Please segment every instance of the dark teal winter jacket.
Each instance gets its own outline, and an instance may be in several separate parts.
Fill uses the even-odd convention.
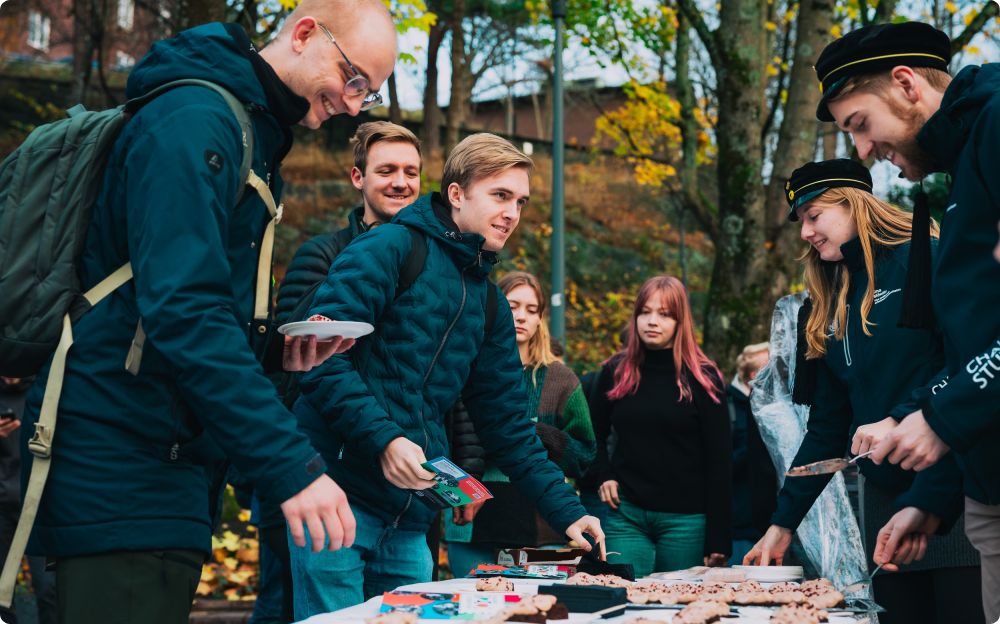
[[[252,323],[259,245],[269,216],[264,204],[251,189],[236,203],[243,149],[240,128],[222,97],[202,87],[179,87],[153,100],[127,123],[111,154],[87,236],[81,268],[82,285],[88,289],[126,261],[131,261],[135,277],[84,315],[74,327],[75,343],[68,358],[50,474],[35,528],[35,549],[50,556],[65,557],[114,551],[180,548],[210,552],[212,509],[218,496],[220,448],[264,496],[281,501],[293,496],[324,472],[325,465],[279,400],[250,343],[264,334]],[[219,82],[247,104],[255,128],[254,170],[279,193],[278,163],[288,149],[294,116],[273,110],[271,103],[292,102],[290,109],[305,112],[268,67],[252,66],[250,41],[242,31],[211,23],[156,44],[131,73],[127,93],[132,98],[174,79],[193,77]],[[147,336],[139,375],[125,371],[124,360],[140,316]],[[25,414],[24,439],[32,430],[41,402],[46,369],[29,394]]]
[[[336,259],[324,284],[318,289],[311,312],[335,319],[373,323],[376,332],[364,338],[349,352],[332,358],[301,378],[302,396],[293,407],[300,424],[327,461],[330,475],[344,488],[351,503],[403,528],[424,531],[436,515],[407,491],[394,487],[383,477],[378,454],[394,439],[402,436],[421,446],[427,459],[449,454],[443,416],[461,394],[488,455],[539,508],[552,527],[561,531],[586,513],[558,467],[550,461],[526,413],[527,405],[511,312],[505,298],[500,295],[493,331],[484,336],[487,289],[497,287],[487,279],[496,255],[482,250],[482,236],[458,231],[439,195],[424,195],[387,223],[355,239]],[[426,237],[428,250],[424,268],[411,287],[394,299],[399,272],[410,250],[412,238],[406,226],[420,230]]]
[[[932,294],[936,317],[944,336],[947,380],[931,385],[919,403],[930,426],[954,452],[964,473],[966,495],[988,506],[1000,504],[1000,267],[992,253],[998,239],[997,226],[1000,216],[1000,65],[994,63],[978,67],[967,67],[957,75],[945,93],[939,111],[929,119],[917,137],[920,144],[952,178],[952,190],[942,222],[939,251],[933,273]]]
[[[826,341],[826,354],[818,362],[816,386],[805,435],[792,465],[799,466],[819,460],[845,456],[849,449],[852,436],[859,426],[881,421],[891,414],[909,413],[917,409],[910,399],[912,392],[933,377],[943,363],[942,339],[933,331],[897,328],[907,270],[909,243],[892,248],[876,247],[874,300],[869,315],[871,337],[863,332],[860,311],[868,281],[859,240],[855,238],[842,246],[843,259],[838,270],[849,270],[851,279],[847,300],[847,329],[842,341],[830,335]],[[859,469],[872,483],[896,495],[897,509],[911,505],[942,517],[944,527],[949,529],[962,510],[961,475],[953,458],[947,457],[936,465],[919,473],[905,470],[887,462],[877,465],[865,460],[859,461]],[[833,476],[825,475],[785,479],[772,520],[778,526],[795,529]]]

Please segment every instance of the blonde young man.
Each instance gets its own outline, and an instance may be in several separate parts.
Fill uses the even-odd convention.
[[[220,95],[203,87],[184,85],[155,98],[129,120],[111,153],[83,253],[81,280],[85,290],[129,260],[135,277],[82,317],[73,330],[76,340],[67,361],[52,466],[33,533],[34,549],[56,561],[59,618],[61,622],[186,623],[202,564],[211,550],[213,510],[222,482],[221,460],[228,459],[263,497],[279,504],[296,542],[304,545],[307,530],[314,544],[336,548],[353,543],[354,521],[343,492],[325,473],[325,464],[279,400],[258,359],[271,332],[266,322],[254,322],[255,288],[264,230],[271,217],[259,194],[248,188],[238,203],[243,143],[235,116]],[[248,108],[254,131],[253,171],[280,196],[279,163],[291,145],[294,124],[316,128],[333,114],[353,114],[378,102],[377,90],[392,70],[396,55],[395,30],[388,12],[379,0],[303,0],[288,18],[276,39],[259,52],[236,24],[207,24],[156,44],[131,73],[126,93],[131,99],[176,79],[199,78],[223,85]],[[288,341],[274,368],[305,371],[350,343],[336,341],[319,348],[314,339]],[[125,371],[125,358],[139,319],[146,336],[140,370]],[[22,431],[32,433],[44,392],[42,380],[28,394]]]
[[[301,378],[302,395],[293,408],[301,426],[327,460],[329,474],[346,489],[359,526],[354,546],[333,553],[292,549],[295,619],[347,607],[404,584],[430,581],[432,559],[424,537],[436,512],[420,502],[414,492],[432,486],[432,475],[420,464],[449,452],[442,416],[462,394],[484,447],[515,485],[537,505],[551,526],[582,543],[584,531],[603,541],[599,521],[587,515],[559,468],[550,462],[529,418],[510,308],[487,278],[529,199],[529,175],[533,162],[507,141],[494,135],[476,134],[462,141],[451,153],[444,167],[441,193],[428,194],[398,213],[392,222],[360,236],[341,252],[315,297],[310,313],[337,319],[371,322],[376,332],[362,339],[352,355],[337,356]],[[396,296],[398,277],[416,237],[422,236],[428,247],[423,269],[405,292]],[[495,320],[487,332],[487,304],[493,300]]]

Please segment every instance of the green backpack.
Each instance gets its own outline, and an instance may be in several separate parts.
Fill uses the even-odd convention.
[[[244,149],[238,203],[247,184],[260,195],[272,218],[265,231],[258,266],[255,318],[266,317],[274,227],[282,215],[266,183],[252,171],[253,127],[244,105],[222,86],[196,78],[169,82],[116,108],[93,113],[78,105],[68,110],[69,118],[38,127],[0,166],[0,293],[0,375],[12,377],[32,376],[52,357],[39,417],[27,448],[34,456],[18,524],[0,574],[0,606],[10,607],[17,575],[49,472],[66,358],[73,343],[72,323],[114,290],[132,278],[131,263],[126,263],[85,293],[81,291],[77,264],[85,240],[94,203],[104,181],[103,170],[124,124],[142,106],[168,90],[182,86],[203,86],[221,95],[239,121]],[[138,375],[145,337],[140,320],[123,368]]]
[[[25,377],[36,374],[56,349],[63,330],[63,317],[68,313],[72,323],[114,289],[131,279],[131,271],[123,267],[95,287],[98,296],[85,296],[80,287],[77,260],[82,251],[93,206],[104,180],[103,171],[117,138],[129,117],[158,95],[178,86],[195,85],[213,89],[229,103],[243,130],[244,153],[240,180],[247,180],[253,151],[251,122],[243,105],[226,89],[208,81],[189,79],[170,82],[117,108],[101,111],[86,111],[81,104],[70,109],[68,118],[38,127],[0,166],[0,292],[4,293],[0,300],[0,376]]]

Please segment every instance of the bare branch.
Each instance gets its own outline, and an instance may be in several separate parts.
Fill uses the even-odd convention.
[[[724,63],[722,46],[715,31],[709,30],[696,6],[694,4],[693,0],[677,0],[677,5],[679,10],[690,23],[698,35],[709,55],[712,65],[716,67],[721,67]]]
[[[983,9],[973,19],[961,34],[951,40],[951,50],[952,54],[956,54],[962,50],[972,39],[975,35],[979,33],[990,19],[997,16],[1000,11],[1000,6],[995,2],[987,2]]]

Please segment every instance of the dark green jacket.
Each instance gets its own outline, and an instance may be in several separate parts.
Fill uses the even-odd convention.
[[[860,310],[868,281],[863,262],[860,242],[855,238],[842,246],[843,258],[836,270],[850,270],[850,285],[847,300],[847,330],[842,341],[830,335],[826,342],[826,355],[819,360],[815,393],[807,425],[807,432],[792,464],[798,466],[820,460],[844,456],[849,451],[851,438],[859,426],[880,421],[892,413],[915,411],[909,397],[939,370],[943,361],[943,349],[940,337],[931,331],[898,328],[896,323],[899,317],[907,269],[909,243],[893,248],[876,248],[874,301],[869,316],[871,337],[862,331]],[[875,484],[898,495],[895,502],[898,507],[914,506],[942,517],[944,526],[950,527],[961,511],[961,476],[952,458],[947,457],[932,468],[916,473],[886,462],[878,466],[869,461],[859,460],[859,470]],[[796,528],[833,476],[785,478],[772,524],[792,529]]]
[[[370,322],[376,330],[347,353],[334,357],[301,378],[303,394],[293,408],[301,425],[328,462],[330,475],[345,489],[351,502],[398,526],[424,531],[436,514],[405,491],[386,482],[378,460],[379,453],[394,439],[402,435],[422,447],[428,459],[449,454],[443,416],[462,394],[485,448],[523,493],[537,504],[551,525],[561,531],[586,513],[558,467],[550,461],[526,412],[526,399],[511,313],[504,297],[500,296],[496,319],[490,335],[484,335],[486,289],[497,287],[486,280],[496,256],[482,250],[483,239],[479,234],[460,233],[450,217],[450,211],[436,194],[426,195],[396,215],[393,221],[356,238],[335,260],[325,284],[318,290],[311,313],[337,319]],[[405,224],[426,233],[428,250],[424,268],[412,286],[393,300],[400,270],[413,240]]]
[[[252,323],[258,257],[268,212],[257,194],[249,190],[236,205],[243,146],[237,121],[221,97],[202,87],[180,87],[154,100],[127,123],[110,156],[86,241],[81,267],[82,287],[89,288],[129,259],[136,277],[84,315],[73,329],[76,341],[68,358],[51,471],[35,527],[35,549],[56,557],[130,550],[181,548],[211,552],[212,509],[220,479],[216,443],[264,496],[285,501],[323,474],[325,465],[277,397],[250,345],[259,335]],[[254,68],[249,38],[217,23],[191,29],[156,45],[131,73],[126,94],[133,98],[171,80],[193,77],[217,81],[247,103],[255,130],[254,170],[280,194],[278,164],[290,145],[293,119],[270,108],[274,82],[266,90],[261,80],[278,80],[269,68]],[[147,334],[140,374],[132,377],[123,366],[139,317]],[[29,393],[22,430],[26,439],[38,415],[47,369]]]
[[[954,452],[965,477],[965,493],[982,504],[1000,505],[1000,266],[991,253],[997,243],[997,224],[1000,219],[1000,64],[963,68],[945,92],[940,110],[929,119],[918,135],[918,142],[952,176],[952,190],[942,224],[939,251],[933,274],[932,293],[937,321],[944,335],[947,380],[930,386],[919,403],[930,426]]]

